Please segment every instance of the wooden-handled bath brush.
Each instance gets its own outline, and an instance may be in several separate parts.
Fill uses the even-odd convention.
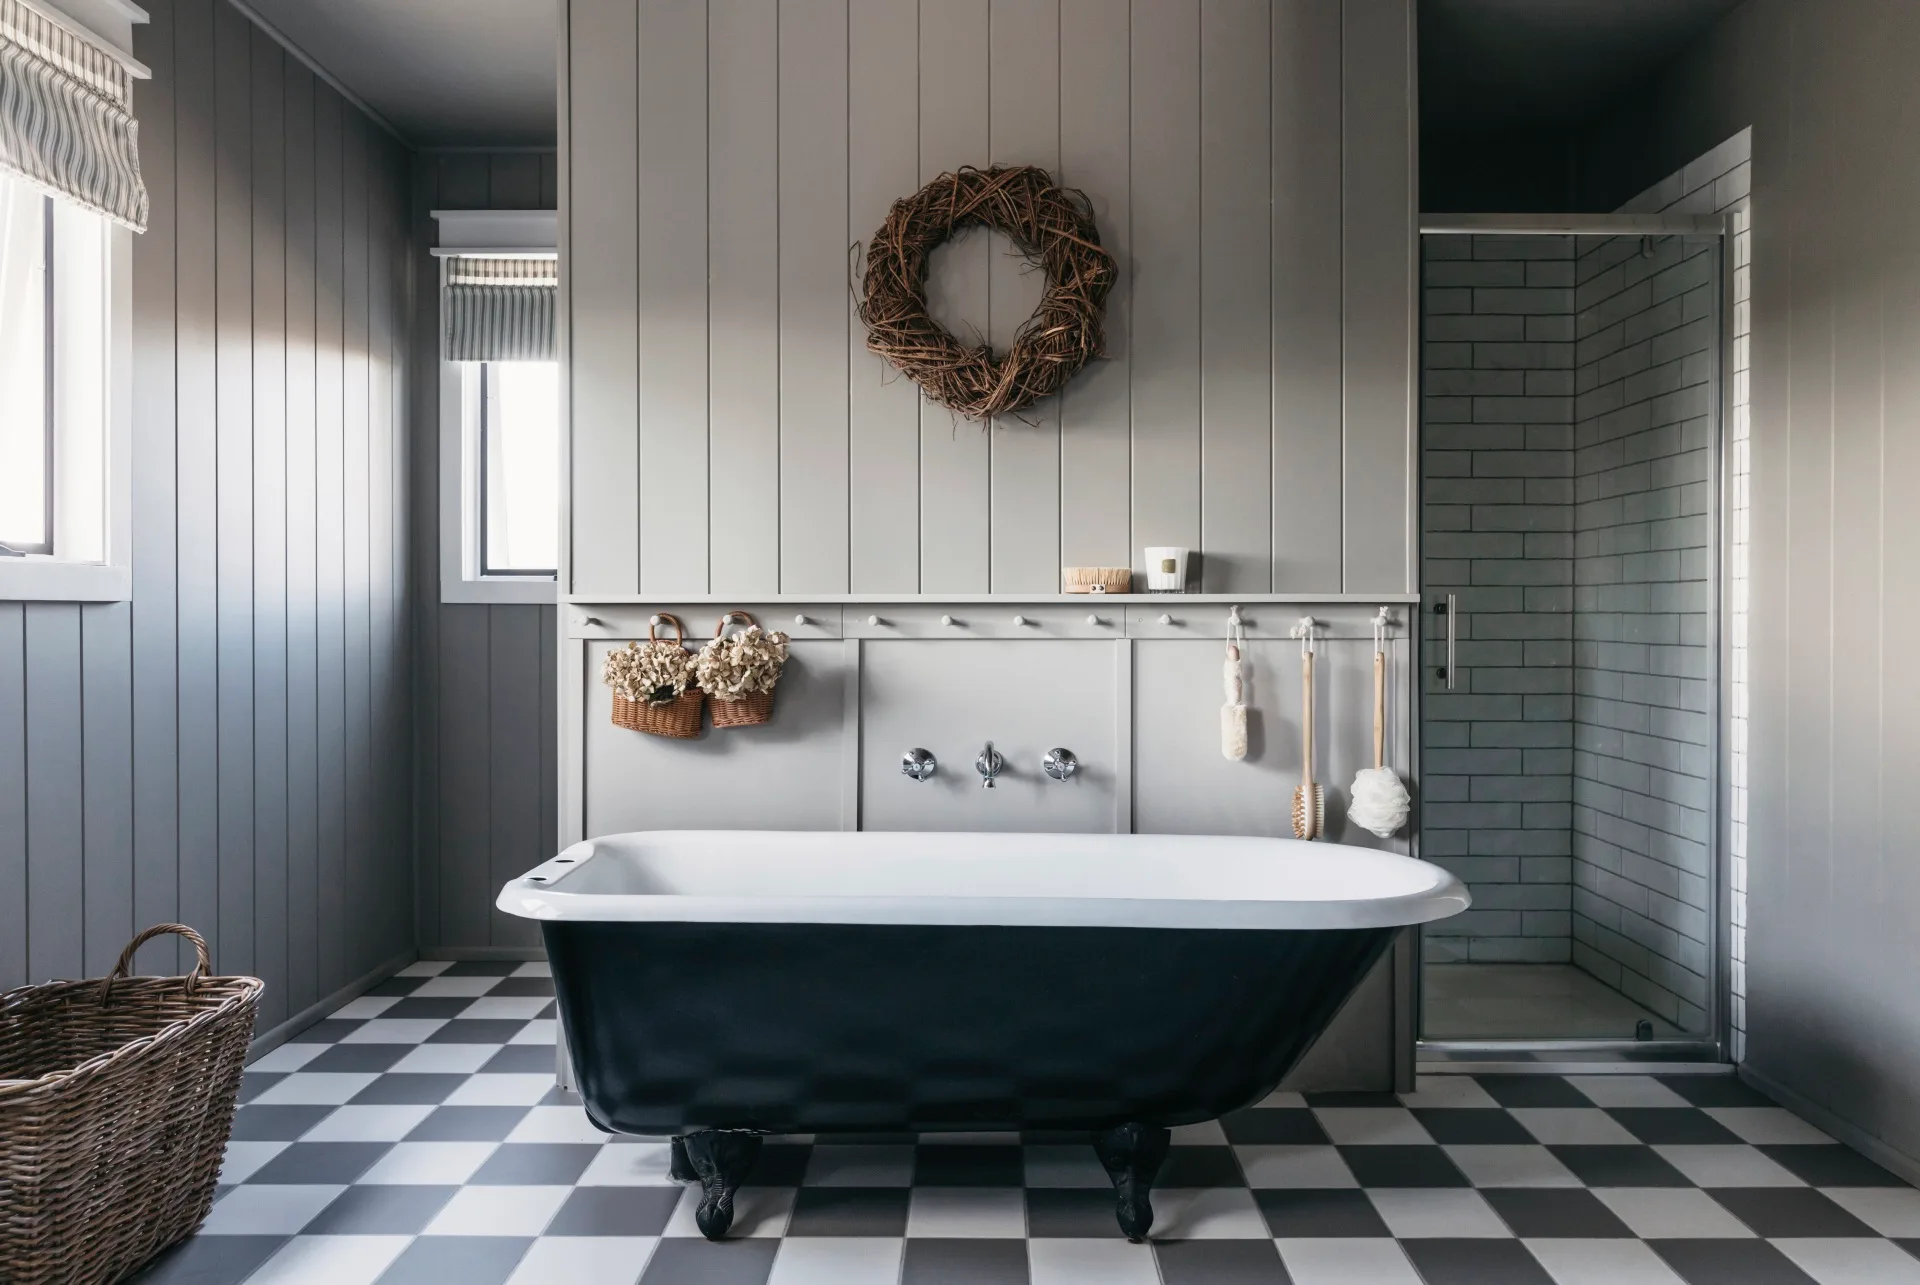
[[[1356,824],[1381,838],[1391,837],[1406,824],[1410,811],[1410,795],[1395,771],[1384,766],[1386,631],[1390,621],[1388,608],[1382,607],[1374,621],[1375,654],[1374,659],[1374,766],[1359,770],[1352,785],[1347,815]]]
[[[1324,831],[1324,791],[1314,780],[1314,661],[1313,632],[1316,624],[1311,617],[1304,617],[1292,633],[1302,641],[1302,779],[1294,794],[1292,810],[1293,831],[1297,838],[1310,840],[1319,837]]]

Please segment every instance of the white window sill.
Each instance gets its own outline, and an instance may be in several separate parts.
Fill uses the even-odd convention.
[[[53,558],[30,557],[0,557],[0,601],[118,602],[131,600],[131,576],[129,567],[109,564],[64,562]]]
[[[490,577],[482,579],[462,579],[443,577],[440,600],[445,604],[554,604],[557,600],[557,584],[553,577]]]

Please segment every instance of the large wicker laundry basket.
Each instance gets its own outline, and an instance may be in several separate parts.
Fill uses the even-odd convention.
[[[88,1285],[119,1280],[156,1253],[193,1232],[210,1210],[263,983],[248,977],[213,977],[206,942],[186,926],[163,923],[135,937],[106,978],[28,986],[0,995],[0,1280],[12,1285]],[[129,977],[136,949],[165,932],[185,936],[198,952],[194,969],[184,977]]]

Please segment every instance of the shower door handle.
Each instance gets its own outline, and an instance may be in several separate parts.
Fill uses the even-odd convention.
[[[1445,663],[1440,667],[1438,676],[1444,679],[1446,690],[1454,690],[1456,682],[1456,638],[1457,594],[1447,593],[1445,602],[1436,605],[1435,610],[1445,620]]]

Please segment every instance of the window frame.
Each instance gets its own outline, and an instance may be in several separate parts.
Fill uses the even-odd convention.
[[[0,601],[123,602],[132,599],[131,550],[132,330],[131,265],[134,233],[119,224],[107,220],[107,383],[102,464],[105,474],[103,560],[78,561],[59,554],[60,517],[52,505],[57,502],[63,445],[57,407],[49,404],[50,453],[46,484],[54,493],[49,499],[48,520],[54,542],[52,552],[0,557]],[[59,305],[58,286],[51,261],[47,273],[56,316]],[[56,328],[49,331],[48,359],[53,362]]]

